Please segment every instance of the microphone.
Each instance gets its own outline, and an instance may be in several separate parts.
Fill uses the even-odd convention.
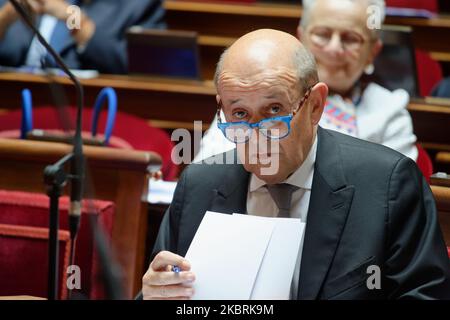
[[[82,112],[84,97],[83,89],[79,81],[64,62],[60,56],[43,37],[39,31],[34,25],[28,14],[17,0],[9,0],[15,9],[19,14],[25,23],[33,32],[36,36],[38,40],[50,54],[56,62],[72,81],[74,84],[76,90],[77,102],[77,113],[75,133],[73,140],[73,154],[70,167],[71,188],[70,197],[69,222],[69,228],[72,241],[74,241],[80,226],[81,210],[81,201],[83,192],[84,172],[84,161],[81,132],[82,128]]]

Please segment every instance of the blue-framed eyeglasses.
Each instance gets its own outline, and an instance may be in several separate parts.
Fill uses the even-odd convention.
[[[312,89],[310,86],[299,103],[298,108],[288,115],[269,118],[267,118],[255,123],[249,123],[244,121],[236,122],[227,122],[223,123],[221,119],[220,112],[222,108],[222,102],[219,100],[217,112],[218,127],[229,141],[236,143],[244,143],[248,142],[254,129],[256,128],[265,136],[273,140],[277,140],[282,139],[289,135],[291,128],[291,121],[295,115],[300,109],[309,96]]]

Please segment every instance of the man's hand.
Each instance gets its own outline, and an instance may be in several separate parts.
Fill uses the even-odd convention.
[[[67,7],[68,9],[69,5],[66,1],[62,0],[27,0],[27,2],[34,12],[39,15],[46,14],[53,16],[60,20],[66,20],[68,16]]]
[[[156,299],[179,300],[184,300],[189,299],[193,294],[192,284],[195,279],[195,275],[190,270],[191,267],[189,262],[182,257],[168,251],[160,251],[155,257],[143,278],[143,286],[142,291],[144,300]],[[181,272],[177,273],[171,271],[171,267],[176,265],[181,268]]]
[[[1,7],[0,8],[0,20],[8,22],[8,24],[10,24],[16,21],[19,17],[19,16],[12,4],[8,1]]]
[[[71,5],[64,0],[22,0],[27,2],[32,11],[37,15],[47,14],[52,16],[62,21],[67,21],[72,13],[67,9]],[[94,22],[86,15],[81,11],[80,22],[80,29],[75,29],[71,30],[72,35],[74,39],[78,46],[85,46],[93,36],[96,27]]]

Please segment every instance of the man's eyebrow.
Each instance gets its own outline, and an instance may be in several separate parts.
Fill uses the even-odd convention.
[[[272,99],[279,98],[279,94],[275,93],[271,94],[264,96],[265,99]]]
[[[236,104],[237,103],[241,101],[241,100],[242,99],[239,98],[235,99],[229,100],[230,105]]]

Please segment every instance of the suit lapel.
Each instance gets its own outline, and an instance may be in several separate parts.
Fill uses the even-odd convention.
[[[214,193],[210,208],[212,208],[209,210],[224,213],[241,213],[243,214],[247,212],[246,207],[249,179],[250,175],[241,164],[229,164],[224,166],[226,169],[223,176],[224,179],[221,181],[217,188],[213,190]]]
[[[318,134],[318,147],[310,202],[303,246],[299,284],[298,299],[313,299],[317,298],[332,262],[341,237],[352,202],[354,190],[354,186],[347,185],[343,171],[339,148],[330,134],[319,127]]]

